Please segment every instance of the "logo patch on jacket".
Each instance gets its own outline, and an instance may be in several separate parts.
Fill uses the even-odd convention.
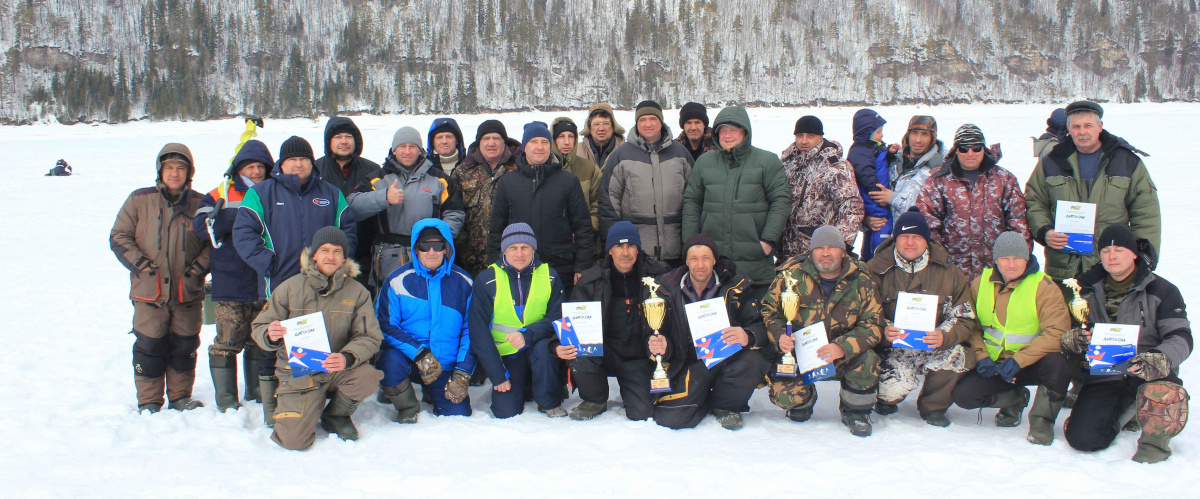
[[[421,187],[421,191],[429,193],[432,193],[432,188],[428,186],[423,186],[425,187]]]
[[[313,204],[319,206],[323,207],[328,206],[331,204],[330,200],[321,198],[314,198],[313,200]]]

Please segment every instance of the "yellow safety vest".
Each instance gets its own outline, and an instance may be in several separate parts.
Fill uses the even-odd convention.
[[[491,331],[496,348],[501,356],[513,355],[519,351],[505,338],[508,334],[519,332],[529,324],[536,322],[545,316],[551,293],[550,277],[548,264],[543,264],[534,269],[529,293],[523,308],[523,314],[518,315],[516,309],[518,305],[512,298],[509,278],[506,272],[496,264],[491,264],[495,274],[496,290],[493,308]]]
[[[980,278],[980,290],[977,297],[976,310],[980,323],[983,328],[983,338],[988,354],[992,360],[997,360],[1004,351],[1016,352],[1033,341],[1042,331],[1037,313],[1036,294],[1045,274],[1038,272],[1026,276],[1023,281],[1016,286],[1009,300],[1006,312],[1006,325],[999,322],[995,309],[995,291],[991,280],[993,269],[989,268],[984,270]],[[985,285],[991,288],[985,290]]]

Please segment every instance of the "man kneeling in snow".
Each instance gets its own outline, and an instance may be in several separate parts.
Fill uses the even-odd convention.
[[[376,390],[383,374],[369,364],[370,358],[379,351],[382,335],[373,309],[369,291],[354,279],[359,273],[359,266],[347,257],[350,242],[338,227],[328,226],[315,232],[311,244],[301,255],[301,273],[286,280],[275,289],[263,311],[253,322],[253,338],[263,350],[277,352],[276,375],[279,381],[272,439],[282,447],[295,450],[308,448],[314,443],[318,416],[324,428],[345,440],[357,439],[358,433],[350,418],[359,402]],[[279,321],[318,312],[322,313],[332,353],[321,364],[327,371],[293,378],[288,362],[288,352],[283,340],[287,331]]]

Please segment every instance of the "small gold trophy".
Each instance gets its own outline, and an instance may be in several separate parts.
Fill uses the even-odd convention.
[[[660,287],[652,277],[645,277],[641,280],[649,289],[650,297],[643,302],[643,311],[648,324],[654,331],[654,335],[658,336],[664,320],[666,311],[665,300],[655,293]],[[656,367],[651,378],[651,393],[663,393],[671,391],[670,382],[662,363],[661,355],[655,355]]]
[[[1063,285],[1072,290],[1074,296],[1068,304],[1071,313],[1076,320],[1080,323],[1080,327],[1085,330],[1088,329],[1088,318],[1090,310],[1089,304],[1081,295],[1081,287],[1075,278],[1063,280]]]
[[[787,321],[786,334],[791,337],[793,333],[793,322],[798,312],[799,304],[799,295],[794,291],[798,280],[792,277],[789,272],[785,271],[780,273],[785,284],[784,291],[780,293],[779,304]],[[797,377],[797,366],[793,353],[788,351],[776,367],[776,377]]]

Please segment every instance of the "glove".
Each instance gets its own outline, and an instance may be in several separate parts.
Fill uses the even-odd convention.
[[[1015,382],[1015,377],[1021,369],[1021,367],[1015,359],[1010,357],[1000,364],[997,370],[999,375],[1003,381],[1010,383]]]
[[[1154,381],[1169,375],[1170,371],[1170,364],[1165,354],[1151,351],[1139,354],[1133,357],[1129,362],[1128,372],[1133,375],[1146,381]]]
[[[455,369],[450,379],[445,386],[445,398],[452,403],[457,404],[461,403],[467,398],[470,379],[471,375],[459,369]]]
[[[416,365],[420,373],[421,379],[423,384],[427,385],[431,383],[441,376],[442,372],[442,368],[439,361],[428,350],[424,350],[424,354],[418,354],[416,361]]]
[[[976,370],[981,377],[988,378],[997,375],[998,372],[996,364],[990,357],[977,361],[977,365]]]
[[[1084,330],[1080,328],[1072,328],[1066,332],[1061,336],[1060,343],[1064,353],[1076,355],[1082,355],[1087,349],[1089,344],[1089,340],[1084,334]]]

